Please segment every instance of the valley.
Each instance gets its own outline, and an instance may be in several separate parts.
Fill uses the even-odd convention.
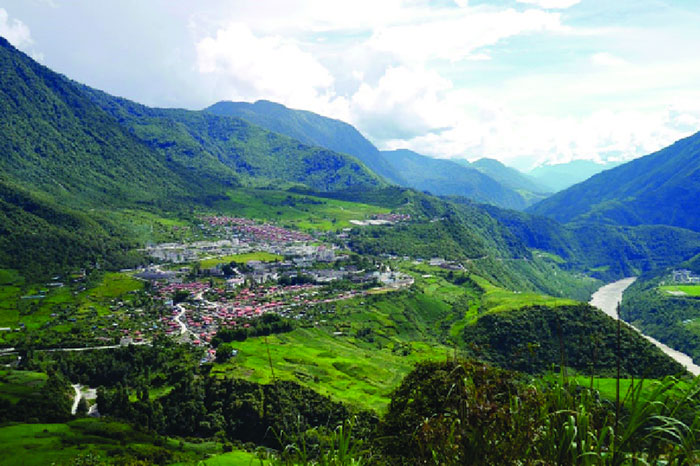
[[[232,464],[236,465],[581,464],[696,464],[700,458],[700,254],[695,167],[700,159],[699,133],[627,163],[578,161],[540,166],[534,178],[488,156],[475,160],[432,157],[392,144],[376,145],[349,123],[269,101],[243,102],[220,101],[201,110],[149,106],[84,85],[56,72],[0,37],[0,440],[4,464]]]

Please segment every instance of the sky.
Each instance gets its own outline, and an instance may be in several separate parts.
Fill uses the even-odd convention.
[[[624,161],[655,151],[700,130],[700,4],[695,0],[345,0],[0,0],[0,35],[43,64],[79,82],[152,106],[202,109],[220,100],[251,101],[266,99],[345,121],[355,126],[380,149],[406,148],[435,157],[476,159],[487,156],[524,170],[573,160]]]

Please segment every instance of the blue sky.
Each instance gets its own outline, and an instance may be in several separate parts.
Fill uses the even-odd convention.
[[[88,85],[150,105],[200,109],[220,100],[270,100],[351,122],[381,149],[408,148],[435,157],[494,158],[522,169],[575,159],[627,160],[656,150],[700,130],[700,2],[660,0],[510,0],[494,1],[356,0],[352,1],[312,0],[189,1],[179,0],[0,0],[0,35],[51,68]]]

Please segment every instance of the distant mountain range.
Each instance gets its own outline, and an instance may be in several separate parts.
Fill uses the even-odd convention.
[[[404,185],[416,189],[429,192],[436,195],[461,195],[482,203],[487,203],[520,210],[526,207],[527,203],[523,197],[513,189],[507,187],[479,170],[447,160],[433,158],[419,154],[409,150],[384,151],[380,153],[388,163],[400,179],[391,179],[401,185],[400,180],[405,180]]]
[[[626,225],[645,225],[664,224],[700,231],[700,132],[661,150],[598,174],[583,182],[556,194],[529,208],[530,212],[551,217],[563,222],[580,221]]]
[[[547,192],[558,192],[583,181],[598,173],[619,166],[620,162],[610,162],[602,164],[587,160],[575,160],[570,162],[550,165],[541,165],[530,171],[527,175],[536,181],[540,186],[544,186]]]

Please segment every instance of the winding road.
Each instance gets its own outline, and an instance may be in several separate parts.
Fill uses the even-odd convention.
[[[636,281],[636,277],[630,277],[611,283],[600,288],[592,296],[589,304],[601,310],[611,317],[617,320],[617,306],[621,302],[624,291]],[[683,353],[673,349],[653,338],[643,333],[638,328],[625,323],[637,331],[645,338],[683,366],[692,374],[696,376],[700,374],[700,366],[694,364],[691,357]]]

